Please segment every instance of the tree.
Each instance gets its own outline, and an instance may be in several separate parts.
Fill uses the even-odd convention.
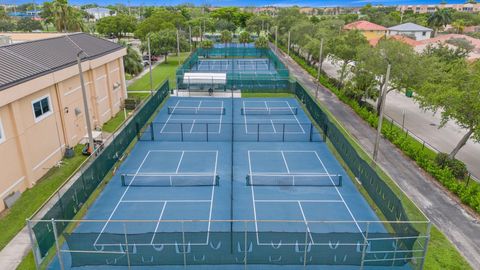
[[[465,28],[465,22],[462,20],[457,20],[452,23],[452,27],[455,29],[456,33],[463,33],[463,32]]]
[[[139,23],[135,31],[134,35],[144,41],[148,33],[156,32],[167,29],[178,29],[186,27],[186,18],[178,11],[171,11],[164,8],[159,8],[153,11],[151,16]]]
[[[127,54],[123,57],[124,63],[125,72],[132,75],[137,75],[143,70],[142,59],[141,55],[134,49],[133,48],[131,44],[127,44],[122,42],[121,44],[127,47]]]
[[[232,42],[233,36],[232,38],[232,33],[230,31],[226,30],[225,30],[221,32],[221,36],[220,38],[221,42],[223,42],[227,47],[227,44]]]
[[[30,18],[21,18],[17,23],[17,30],[19,30],[27,32],[31,32],[35,30],[42,30],[42,26],[40,22],[35,20],[33,20]]]
[[[455,61],[467,58],[469,54],[473,51],[474,47],[468,40],[464,39],[451,39],[446,42],[454,46],[453,48],[444,43],[430,44],[424,49],[423,54],[425,56],[436,57],[438,61],[441,61],[446,63]]]
[[[436,112],[440,111],[441,117],[441,123],[440,128],[445,126],[447,122],[451,120],[456,122],[459,126],[467,130],[467,131],[450,153],[449,158],[453,159],[455,156],[466,143],[471,136],[475,142],[480,142],[480,77],[477,75],[480,74],[480,62],[476,62],[470,65],[466,60],[461,60],[450,63],[444,63],[450,67],[443,69],[443,72],[438,72],[437,75],[424,82],[421,87],[417,88],[418,95],[415,96],[419,102],[421,107],[425,109],[430,109]]]
[[[264,35],[260,35],[255,41],[255,47],[258,48],[268,48],[268,38]]]
[[[228,31],[232,31],[232,32],[236,30],[237,28],[237,26],[232,22],[225,20],[221,19],[223,20],[216,20],[214,28],[218,31],[223,31],[227,30]]]
[[[339,72],[340,74],[339,82],[339,86],[343,85],[343,81],[348,70],[349,65],[353,63],[356,58],[359,51],[360,47],[367,45],[367,41],[363,35],[358,31],[354,30],[350,30],[329,40],[328,45],[331,55],[335,62],[339,63],[341,67]]]
[[[0,32],[5,32],[14,31],[16,29],[16,25],[10,20],[4,19],[0,19]]]
[[[129,15],[123,14],[117,14],[119,15],[101,18],[96,24],[97,30],[100,34],[106,35],[110,35],[112,34],[119,38],[123,37],[127,33],[134,33],[136,25],[136,21],[135,17]]]
[[[214,42],[210,40],[205,40],[201,42],[200,47],[206,49],[210,49],[214,47]]]
[[[267,30],[269,25],[272,25],[272,18],[269,16],[262,14],[258,15],[255,15],[249,18],[246,22],[246,30],[250,32],[255,33],[259,36],[260,35],[262,31],[266,31]]]
[[[376,47],[364,46],[359,50],[355,67],[369,72],[376,78],[376,89],[380,92],[378,96],[381,96],[381,91],[386,91],[385,95],[394,90],[401,91],[407,89],[415,88],[419,87],[428,76],[430,71],[433,66],[420,58],[410,46],[396,40],[390,39],[379,41]],[[388,89],[383,89],[386,82],[385,74],[389,63],[391,65],[390,80],[389,78]],[[377,114],[380,110],[382,101],[380,98],[377,103]]]
[[[149,34],[150,40],[150,47],[152,55],[165,55],[165,63],[167,63],[168,54],[172,52],[176,52],[177,48],[177,34],[175,29],[165,29],[160,31]],[[182,36],[179,41],[180,41],[180,50],[183,51],[188,50],[189,46],[187,40]],[[147,40],[142,41],[141,48],[142,52],[147,52],[148,50]]]
[[[69,6],[67,0],[54,0],[51,2],[45,2],[43,5],[43,9],[40,15],[43,19],[44,18],[46,23],[51,23],[55,25],[57,31],[62,32],[67,32],[71,31],[76,32],[84,30],[83,15],[79,10]]]
[[[247,42],[248,43],[251,42],[251,37],[249,32],[243,31],[242,31],[239,36],[239,42],[244,44],[243,45],[245,46]]]
[[[434,36],[436,36],[438,31],[441,27],[445,27],[447,25],[451,23],[452,19],[451,13],[449,9],[438,9],[428,17],[427,21],[428,25],[432,27],[434,30]]]

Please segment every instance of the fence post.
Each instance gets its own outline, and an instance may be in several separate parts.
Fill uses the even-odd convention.
[[[468,187],[471,177],[471,173],[468,173],[467,179],[465,187]]]
[[[150,125],[151,136],[151,140],[154,141],[155,139],[154,134],[153,121]]]
[[[141,136],[140,135],[140,130],[138,122],[135,123],[137,136],[137,137],[139,141]]]
[[[128,240],[126,224],[124,222],[123,225],[124,229],[125,243],[127,262],[128,269],[131,269],[131,264],[130,260],[128,244]]]
[[[184,264],[184,268],[188,267],[187,266],[186,261],[186,253],[185,238],[184,225],[184,221],[181,222],[182,231],[182,235],[183,251],[182,249],[183,254]]]
[[[244,222],[245,227],[244,232],[244,268],[245,270],[247,269],[248,261],[247,263],[248,249],[248,244],[247,237],[248,239],[247,226],[247,221]]]
[[[428,245],[430,237],[431,226],[431,222],[428,222],[427,230],[426,232],[426,236],[424,244],[424,248],[422,257],[422,261],[419,269],[423,269],[424,267],[425,259],[428,247]]]
[[[52,217],[51,221],[54,235],[56,251],[57,251],[57,255],[60,267],[61,270],[65,270],[61,252],[59,243],[58,238],[56,224],[54,219]]]
[[[314,129],[313,123],[310,124],[310,128],[309,141],[312,142],[313,140],[313,127]]]
[[[37,250],[35,246],[35,241],[33,235],[32,229],[31,222],[28,218],[27,221],[27,225],[30,241],[35,264],[35,269],[39,269],[40,263]]]
[[[305,239],[304,248],[304,256],[303,260],[304,260],[303,264],[303,268],[306,269],[307,255],[307,247],[308,243],[307,245],[308,237],[308,225],[306,225]]]
[[[364,243],[362,251],[361,262],[360,269],[363,270],[364,266],[364,263],[366,251],[368,247],[368,234],[370,222],[367,222],[366,232],[364,238]]]

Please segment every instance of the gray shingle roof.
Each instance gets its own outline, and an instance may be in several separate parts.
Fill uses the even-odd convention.
[[[83,49],[82,59],[87,60],[94,59],[123,48],[121,45],[99,38],[83,33],[75,33],[53,38],[37,40],[9,45],[0,46],[0,91],[26,81],[76,64],[76,56],[79,51]]]
[[[432,29],[419,25],[412,23],[406,23],[398,25],[388,28],[388,30],[399,31],[410,32],[414,32],[433,31]]]

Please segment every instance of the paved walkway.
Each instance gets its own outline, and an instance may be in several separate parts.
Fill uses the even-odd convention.
[[[387,117],[392,118],[398,123],[402,123],[404,112],[405,116],[404,127],[421,139],[425,141],[438,151],[450,153],[467,131],[459,126],[455,122],[450,121],[442,128],[438,128],[441,121],[439,112],[435,114],[431,111],[425,111],[420,108],[413,98],[408,98],[403,94],[393,91],[387,94],[385,109],[385,113]],[[456,157],[467,165],[469,171],[478,179],[480,179],[480,143],[475,143],[471,138],[464,147],[459,152]],[[339,78],[338,71],[340,68],[331,61],[325,61],[322,68],[329,77]]]
[[[458,249],[474,269],[480,269],[480,219],[464,209],[462,205],[448,194],[432,177],[428,175],[392,144],[388,140],[382,139],[380,143],[380,149],[378,158],[380,166],[392,177],[408,196],[448,238]],[[320,89],[318,98],[321,104],[333,114],[368,153],[372,153],[376,131],[372,128],[349,107],[342,102],[329,90],[322,86]],[[287,65],[292,75],[307,88],[313,94],[316,87],[315,80],[293,60],[278,50],[278,55]]]

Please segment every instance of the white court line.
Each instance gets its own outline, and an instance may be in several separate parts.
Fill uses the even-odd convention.
[[[343,203],[343,201],[341,200],[255,200],[255,202],[264,203],[288,203],[295,202],[312,203]]]
[[[191,123],[191,127],[189,133],[192,133],[193,131],[193,130],[196,120],[193,120],[192,125]]]
[[[305,131],[299,121],[296,115],[294,113],[293,115],[294,117],[301,129],[304,134],[305,134]],[[293,110],[288,101],[285,101],[285,102],[292,112],[293,114]],[[298,111],[298,108],[297,109]]]
[[[270,152],[274,153],[275,152],[294,153],[316,153],[316,151],[308,150],[248,150],[251,152]]]
[[[302,207],[301,202],[298,201],[298,205],[300,209],[302,215],[306,226],[306,229],[309,235],[311,242],[312,243],[314,244],[314,241],[309,227],[308,222],[305,215]],[[305,248],[307,248],[306,245]]]
[[[203,100],[200,100],[198,104],[197,109],[198,111],[201,107],[201,103],[202,105]]]
[[[172,114],[170,114],[163,126],[161,130],[160,129],[160,133],[163,133],[163,131],[165,128],[167,124],[170,120],[170,119],[173,115],[173,113],[177,107],[179,103],[182,100],[178,100],[173,109]]]
[[[123,193],[121,197],[111,213],[107,221],[103,227],[102,228],[93,245],[96,246],[97,243],[100,237],[106,228],[107,226],[114,214],[120,204],[128,191],[130,187],[131,186],[127,186],[126,190]],[[135,179],[136,175],[138,174],[143,165],[150,153],[150,151],[148,151],[141,163],[132,179],[131,183],[136,180]]]
[[[330,180],[334,186],[335,189],[338,194],[343,202],[344,205],[349,213],[351,217],[355,223],[359,231],[365,239],[365,236],[362,231],[358,223],[353,215],[353,214],[348,206],[345,201],[339,190],[335,185],[333,179],[329,175]],[[319,161],[324,169],[327,174],[329,172],[320,158],[316,151],[315,152],[315,153]]]
[[[277,133],[276,129],[272,120],[270,119],[271,124],[273,129],[273,133]]]
[[[177,165],[176,172],[178,174],[179,169],[185,153],[185,151],[182,151],[182,153],[179,161]]]
[[[255,201],[255,197],[254,192],[253,185],[251,186],[252,200],[253,208],[255,224],[255,227],[257,239],[257,243],[259,243],[258,228],[257,218]],[[249,170],[250,176],[252,173],[251,158],[250,154],[250,150],[248,150],[248,158]]]
[[[149,152],[184,152],[189,153],[191,152],[195,153],[202,152],[200,153],[206,152],[215,153],[219,151],[213,150],[182,150],[184,151],[180,150],[149,150]]]
[[[282,159],[283,157],[284,164],[287,170],[287,173],[290,174],[290,170],[288,166],[288,163],[287,162],[283,151],[281,151]],[[295,184],[294,181],[293,184]]]
[[[207,244],[209,241],[210,231],[212,215],[213,207],[213,203],[215,190],[215,186],[212,186],[212,190],[210,206],[209,219],[207,233]],[[218,150],[216,153],[215,160],[214,177],[216,177],[217,172],[218,154]],[[215,180],[214,178],[213,180]]]
[[[212,201],[210,200],[122,200],[122,203],[162,203],[166,202],[173,203],[207,203]]]
[[[162,218],[163,214],[167,204],[167,202],[164,202],[161,212],[156,225],[154,232],[152,236],[152,240],[151,238],[150,244],[153,244],[154,239],[156,235],[156,233],[160,224],[160,222]]]

